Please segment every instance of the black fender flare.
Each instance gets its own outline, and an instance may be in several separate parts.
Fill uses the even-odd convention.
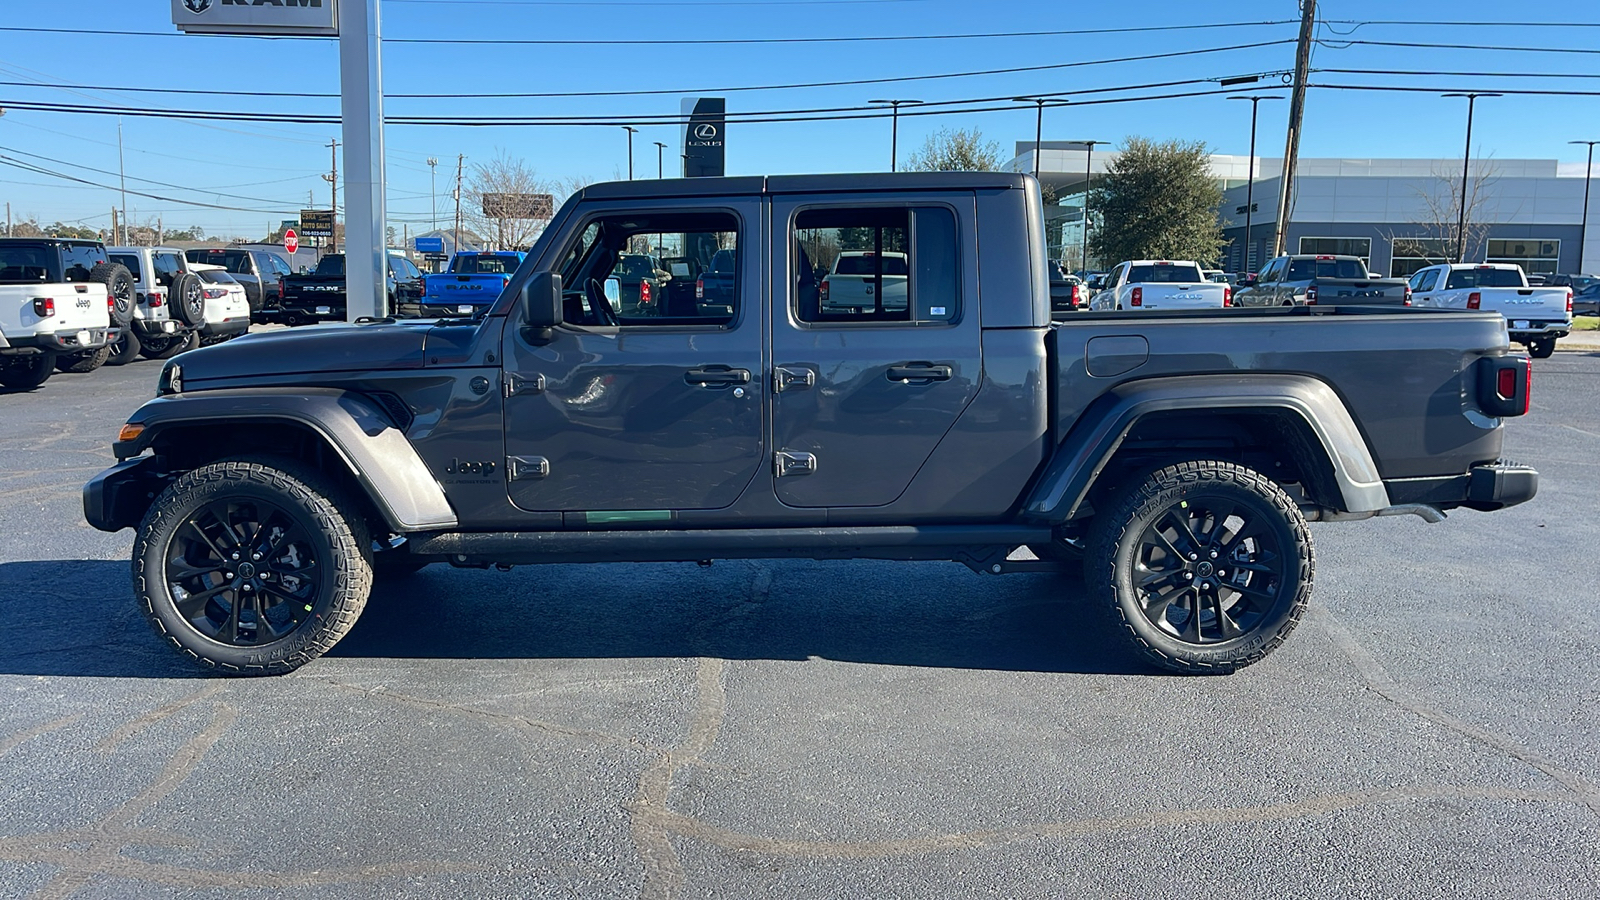
[[[1240,374],[1167,377],[1126,382],[1111,389],[1078,421],[1059,446],[1023,506],[1022,515],[1027,520],[1060,524],[1076,515],[1094,483],[1136,423],[1147,415],[1172,411],[1225,411],[1247,409],[1282,410],[1299,417],[1316,437],[1329,460],[1345,513],[1371,513],[1389,507],[1389,498],[1377,466],[1348,408],[1328,384],[1308,376],[1288,374]]]
[[[458,519],[441,486],[401,430],[376,402],[359,393],[333,388],[240,388],[171,395],[146,402],[127,422],[142,429],[131,440],[115,442],[113,449],[119,460],[135,461],[170,428],[213,422],[275,424],[289,423],[306,428],[322,440],[345,464],[353,478],[391,529],[400,533],[456,528]],[[118,495],[118,479],[147,477],[151,467],[123,465],[108,470],[84,488],[86,515],[94,527],[114,531],[128,526],[126,505],[115,511],[103,501],[92,509],[91,494],[101,498]]]

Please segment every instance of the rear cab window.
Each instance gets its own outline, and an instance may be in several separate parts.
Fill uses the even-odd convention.
[[[56,256],[54,249],[42,243],[36,244],[8,243],[0,247],[0,284],[22,284],[47,283],[55,280]]]
[[[115,263],[120,264],[127,268],[135,281],[138,281],[143,279],[140,257],[135,254],[112,254],[109,259]]]
[[[1192,265],[1177,265],[1166,263],[1159,263],[1152,265],[1136,265],[1130,267],[1126,282],[1130,284],[1175,283],[1191,284],[1205,282],[1199,267]]]
[[[1511,268],[1505,269],[1483,267],[1479,268],[1452,270],[1448,279],[1446,289],[1457,289],[1481,287],[1510,287],[1521,288],[1526,286],[1520,269]]]
[[[1318,279],[1344,279],[1361,280],[1369,277],[1364,265],[1359,260],[1317,259],[1294,259],[1289,264],[1287,281],[1302,281]]]
[[[93,244],[73,243],[63,243],[61,252],[64,280],[75,282],[88,281],[94,267],[106,261],[106,255],[102,247]]]

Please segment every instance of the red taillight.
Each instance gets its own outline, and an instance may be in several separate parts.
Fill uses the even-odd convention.
[[[1305,300],[1308,305],[1313,305],[1317,303],[1318,293],[1317,285],[1313,284],[1307,287],[1305,295]]]
[[[652,302],[652,289],[649,282],[642,280],[640,284],[639,293],[639,301],[640,305],[645,305]]]
[[[1142,306],[1142,287],[1134,287],[1131,292],[1131,305],[1137,307]]]
[[[32,302],[33,312],[40,318],[47,318],[55,315],[55,304],[53,298],[34,298]]]
[[[1472,310],[1479,310],[1481,307],[1481,293],[1474,291],[1469,294],[1467,299],[1466,308]]]
[[[1404,290],[1403,306],[1412,306],[1412,292],[1408,285]]]
[[[1497,392],[1503,399],[1510,399],[1516,396],[1518,372],[1514,369],[1508,368],[1500,370],[1497,374]]]
[[[1082,286],[1075,283],[1071,285],[1071,303],[1075,306],[1082,302]]]
[[[147,295],[148,306],[152,308],[158,308],[163,305],[164,300],[164,296],[163,292],[157,291],[153,291]]]
[[[1222,305],[1224,307],[1231,307],[1232,292],[1230,287],[1225,287],[1223,296]]]
[[[1569,318],[1570,318],[1573,312],[1573,293],[1570,287],[1568,288],[1566,294],[1566,312]]]
[[[695,295],[696,299],[704,299],[704,282],[703,277],[696,280]]]
[[[819,298],[824,303],[828,301],[830,294],[830,283],[825,279],[819,284]]]
[[[204,297],[208,299],[220,299],[224,297],[227,292],[225,288],[216,287],[214,288],[203,288]]]
[[[115,312],[115,298],[109,295],[107,296],[107,304],[108,312]]]

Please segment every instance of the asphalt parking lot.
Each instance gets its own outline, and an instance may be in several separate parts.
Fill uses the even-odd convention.
[[[1600,453],[1600,352],[1571,352],[1535,362],[1533,413],[1508,428],[1507,455],[1540,468],[1540,497],[1492,516],[1464,511],[1435,526],[1410,518],[1313,526],[1319,563],[1311,613],[1287,645],[1262,663],[1228,678],[1156,675],[1123,656],[1070,580],[1044,575],[979,576],[956,564],[778,562],[530,567],[503,573],[431,568],[405,584],[380,588],[354,632],[327,657],[281,679],[208,678],[158,641],[133,607],[126,561],[132,534],[102,535],[82,523],[78,486],[110,462],[109,443],[124,416],[152,393],[157,362],[54,378],[35,393],[0,396],[0,897],[1194,897],[1594,897],[1600,871],[1600,595],[1595,459]]]

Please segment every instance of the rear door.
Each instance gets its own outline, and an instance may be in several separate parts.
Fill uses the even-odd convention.
[[[974,248],[972,195],[933,193],[917,199],[841,203],[838,197],[778,197],[772,205],[772,410],[775,488],[779,501],[794,507],[881,507],[893,505],[977,392],[982,377],[981,328],[975,299],[964,294],[961,248]],[[863,308],[831,306],[822,300],[820,285],[842,252],[873,251],[876,262],[868,274],[875,292],[903,277],[906,301]]]
[[[754,197],[719,200],[715,207],[684,206],[665,201],[595,203],[557,239],[543,265],[560,273],[564,287],[564,323],[542,337],[508,326],[503,351],[508,394],[504,407],[508,486],[513,503],[523,510],[586,512],[590,524],[666,521],[674,510],[718,509],[731,505],[769,461],[765,438],[765,307],[760,301],[761,200]],[[706,262],[721,249],[735,251],[737,275],[730,302],[700,309],[691,302],[671,316],[620,309],[614,286],[628,255],[640,253]]]

